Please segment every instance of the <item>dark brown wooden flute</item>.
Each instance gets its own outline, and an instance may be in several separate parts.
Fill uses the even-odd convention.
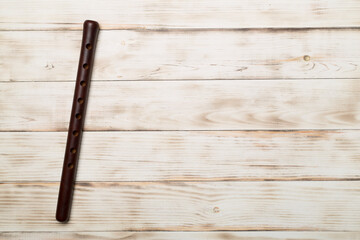
[[[74,187],[79,156],[83,129],[90,82],[94,59],[96,45],[99,29],[99,25],[96,21],[86,20],[83,25],[83,34],[81,50],[74,95],[70,121],[69,125],[67,141],[62,172],[60,187],[57,206],[56,217],[57,221],[62,222],[66,222],[69,220]]]

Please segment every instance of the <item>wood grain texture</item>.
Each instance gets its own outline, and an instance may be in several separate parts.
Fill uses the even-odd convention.
[[[141,230],[197,231],[216,230],[278,230],[311,231],[358,231],[360,227],[360,181],[334,182],[229,182],[206,182],[202,183],[186,182],[158,183],[160,182],[96,183],[87,182],[76,185],[71,221],[65,225],[54,221],[55,207],[59,183],[37,183],[21,184],[9,183],[0,185],[0,231],[104,231]]]
[[[320,80],[314,80],[308,81],[293,81],[289,80],[273,81],[262,80],[256,81],[183,81],[119,82],[115,81],[97,82],[92,83],[85,125],[85,130],[233,130],[256,129],[356,129],[360,127],[360,89],[358,80],[345,79],[333,80],[326,79]],[[2,82],[0,86],[0,131],[66,131],[70,115],[74,82],[22,82],[8,83]]]
[[[291,131],[269,132],[265,131],[223,132],[210,131],[192,132],[88,132],[84,133],[77,178],[79,182],[96,181],[221,181],[228,180],[239,181],[252,180],[256,181],[269,180],[333,180],[360,179],[360,131]],[[1,132],[0,137],[0,156],[1,160],[0,177],[0,182],[43,181],[59,181],[64,153],[66,137],[66,132]]]
[[[243,1],[187,0],[180,1],[154,0],[148,1],[46,0],[2,0],[0,7],[0,239],[151,239],[204,239],[295,240],[360,239],[360,149],[360,85],[360,0],[247,0]],[[71,221],[66,225],[55,222],[55,211],[62,163],[80,48],[82,23],[87,19],[99,20],[102,29],[96,58],[77,183]]]
[[[19,0],[2,0],[0,6],[0,30],[27,30],[40,29],[44,30],[55,29],[67,30],[80,29],[82,22],[86,19],[98,20],[102,29],[145,28],[222,28],[277,27],[351,27],[360,25],[360,3],[356,0],[304,0],[300,1],[270,0],[266,1],[258,0],[247,0],[243,1],[225,0],[221,1],[207,0],[196,0],[174,1],[160,0],[144,1],[140,0],[126,1],[115,1],[109,0],[103,1],[89,0],[71,1],[55,0],[49,5],[48,1],[42,0],[23,1]]]
[[[263,30],[190,30],[134,31],[127,30],[119,31],[100,31],[93,74],[93,80],[190,80],[216,79],[296,79],[303,78],[307,79],[318,78],[360,78],[360,44],[360,29],[344,29],[340,30],[328,29],[273,30],[265,29]],[[75,79],[78,62],[81,37],[81,31],[8,31],[0,33],[0,81],[61,81]]]
[[[76,240],[80,239],[95,240],[101,239],[104,240],[137,240],[141,239],[148,240],[182,240],[186,239],[193,240],[222,240],[226,239],[239,240],[316,240],[360,240],[360,233],[356,232],[291,232],[293,231],[283,232],[234,232],[229,231],[223,232],[155,232],[150,232],[16,232],[0,233],[0,238],[4,240],[15,240],[24,239],[29,240],[33,239],[38,240]]]

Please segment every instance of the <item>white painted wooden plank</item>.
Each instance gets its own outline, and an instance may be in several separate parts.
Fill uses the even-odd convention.
[[[101,239],[112,240],[134,240],[138,239],[151,240],[182,240],[186,239],[191,240],[222,240],[226,239],[239,240],[299,240],[303,239],[310,240],[356,240],[360,239],[360,232],[296,232],[290,231],[286,232],[276,231],[271,232],[267,231],[237,232],[228,231],[210,232],[158,232],[152,231],[150,232],[12,232],[0,233],[1,239],[8,240],[17,240],[21,239],[32,240],[76,240],[80,239],[95,240]]]
[[[45,30],[52,29],[80,29],[82,22],[86,19],[93,19],[99,21],[102,29],[143,28],[223,28],[276,27],[347,27],[360,26],[360,3],[356,0],[300,0],[296,1],[276,0],[245,0],[241,1],[227,0],[218,1],[212,0],[188,0],[178,1],[158,0],[146,1],[140,0],[124,1],[117,1],[107,0],[103,1],[87,0],[70,1],[58,0],[51,1],[39,0],[26,1],[16,0],[1,0],[0,5],[0,30],[15,30],[22,29],[26,30],[41,29]]]
[[[286,30],[217,30],[195,31],[182,30],[166,31],[101,31],[95,59],[93,76],[94,80],[153,80],[184,79],[189,80],[200,79],[239,79],[334,78],[360,78],[360,30],[351,29],[335,30],[324,29],[320,30]],[[43,31],[13,32],[0,32],[0,81],[61,81],[75,79],[78,63],[81,39],[81,31]]]
[[[0,185],[0,231],[87,231],[156,230],[191,231],[222,230],[267,230],[320,231],[358,231],[360,227],[360,182],[356,181],[328,182],[303,182],[206,182],[202,183],[186,182],[161,183],[157,182],[101,183],[81,183],[76,186],[71,219],[67,225],[56,222],[54,218],[59,183],[40,183],[18,184],[12,183]]]
[[[91,87],[88,105],[88,110],[85,125],[85,130],[233,130],[256,129],[358,129],[360,125],[360,86],[358,80],[350,80],[342,79],[334,80],[325,79],[321,80],[295,81],[288,80],[228,81],[159,81],[137,82],[129,81],[121,82],[115,81],[93,82]],[[74,86],[74,82],[2,82],[0,86],[0,131],[66,131],[69,122]]]
[[[215,131],[185,132],[84,132],[77,176],[77,181],[184,181],[257,180],[319,180],[360,179],[360,131],[291,131],[277,132],[269,131],[219,132]],[[66,138],[66,132],[1,132],[0,137],[0,157],[1,161],[0,176],[0,182],[39,181],[60,181]]]

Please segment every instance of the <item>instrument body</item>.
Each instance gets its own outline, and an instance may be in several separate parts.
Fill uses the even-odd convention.
[[[99,29],[99,25],[96,21],[86,20],[83,26],[83,34],[77,76],[72,108],[68,132],[67,141],[62,172],[56,215],[56,219],[60,222],[68,222],[70,215],[72,198],[73,194],[80,151],[82,135],[85,117],[87,103],[91,77],[93,66],[96,45]]]

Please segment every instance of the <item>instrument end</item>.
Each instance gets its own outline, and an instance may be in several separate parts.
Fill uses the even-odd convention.
[[[99,23],[93,20],[86,20],[84,23],[84,28],[95,28],[99,29]]]

